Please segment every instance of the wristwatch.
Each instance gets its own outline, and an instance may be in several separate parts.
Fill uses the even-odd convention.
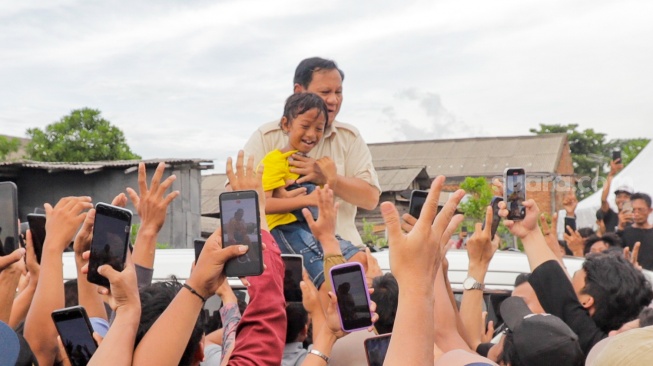
[[[470,276],[463,281],[463,286],[464,290],[484,290],[485,286],[485,285],[479,282],[474,278]]]

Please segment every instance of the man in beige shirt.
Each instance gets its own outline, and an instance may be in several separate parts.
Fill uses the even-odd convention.
[[[294,93],[311,92],[323,98],[328,108],[328,124],[323,137],[311,151],[307,157],[295,154],[292,158],[292,171],[302,176],[297,183],[311,182],[320,185],[328,183],[333,190],[339,203],[336,233],[360,247],[364,246],[355,224],[355,218],[358,206],[372,211],[377,205],[381,191],[369,148],[355,127],[335,120],[343,101],[342,86],[344,74],[333,61],[319,58],[310,58],[301,61],[295,72],[294,83]],[[265,124],[256,130],[245,145],[244,150],[247,155],[253,155],[257,165],[268,152],[286,146],[287,138],[277,120]],[[319,167],[316,159],[323,158]],[[328,182],[327,177],[336,177]]]

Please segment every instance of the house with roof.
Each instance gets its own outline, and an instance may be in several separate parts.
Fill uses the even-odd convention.
[[[525,169],[527,178],[527,198],[533,198],[542,212],[552,213],[561,208],[563,195],[573,186],[574,174],[570,149],[566,134],[546,134],[539,135],[410,141],[368,144],[383,191],[381,199],[394,202],[401,211],[406,211],[411,190],[427,188],[432,180],[440,174],[446,177],[444,192],[455,192],[466,177],[485,177],[490,183],[493,178],[502,178],[506,167],[520,167]],[[382,219],[378,210],[368,211],[359,209],[358,219],[366,218],[369,222],[380,223]]]
[[[61,197],[86,195],[92,197],[94,203],[102,202],[110,203],[117,194],[124,192],[126,187],[131,187],[138,191],[138,164],[141,160],[80,162],[71,163],[43,162],[24,160],[0,162],[0,181],[12,181],[18,186],[19,219],[24,222],[28,213],[43,213],[43,204],[47,202],[55,205]],[[174,248],[192,247],[193,239],[200,235],[201,193],[201,171],[213,168],[213,161],[204,159],[144,159],[148,178],[152,177],[156,168],[160,162],[166,163],[163,179],[173,174],[177,177],[169,191],[178,190],[181,194],[170,204],[165,223],[157,239],[158,243]],[[133,224],[139,224],[139,218],[130,200],[126,206],[134,213]]]

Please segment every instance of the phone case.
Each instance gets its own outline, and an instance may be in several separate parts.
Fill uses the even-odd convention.
[[[6,181],[8,182],[0,182],[0,190],[4,197],[5,193],[11,201],[11,208],[12,212],[3,212],[0,214],[5,215],[10,214],[11,216],[8,222],[6,215],[2,220],[1,226],[9,225],[6,227],[2,228],[2,234],[0,242],[0,256],[8,255],[9,254],[18,248],[21,240],[18,225],[18,213],[17,186],[12,182]],[[5,210],[7,207],[3,207]]]
[[[517,221],[522,221],[525,217],[525,209],[523,206],[520,210],[520,215],[516,216],[511,214],[511,210],[509,197],[507,193],[508,191],[507,187],[508,181],[508,173],[511,171],[520,170],[522,175],[524,176],[524,184],[525,182],[525,170],[521,168],[506,168],[504,172],[504,195],[503,199],[509,212],[507,219]],[[527,199],[526,194],[526,188],[525,183],[523,188],[524,192],[524,201]]]
[[[27,218],[29,229],[31,233],[32,241],[37,259],[37,261],[40,265],[41,261],[43,247],[46,234],[45,228],[46,216],[41,214],[28,214]]]
[[[333,293],[337,294],[337,290],[335,287],[334,272],[341,268],[354,267],[358,267],[365,289],[366,298],[368,309],[371,302],[368,289],[368,286],[363,266],[357,262],[349,262],[338,265],[331,268],[329,273],[331,281]],[[366,329],[373,325],[370,321],[370,324],[361,327],[349,329],[345,328],[345,327],[340,310],[340,306],[337,306],[341,327],[344,331],[351,332]],[[370,312],[370,320],[372,315]]]
[[[93,329],[89,318],[86,312],[84,307],[80,306],[75,306],[57,310],[50,313],[58,333],[62,340],[62,344],[66,341],[65,337],[62,333],[58,322],[61,321],[75,319],[83,319],[87,329],[85,329],[89,332],[85,334],[92,342],[95,346],[95,352],[97,349],[98,345],[92,335],[93,333]],[[67,349],[65,353],[68,353]]]
[[[221,218],[221,222],[223,241],[223,247],[231,245],[224,240],[229,222],[223,215],[226,202],[230,201],[239,200],[254,199],[254,207],[251,208],[255,213],[255,217],[256,231],[255,236],[257,241],[251,243],[257,245],[250,245],[249,250],[245,254],[227,261],[225,265],[225,272],[226,276],[231,277],[258,276],[263,273],[263,261],[260,216],[258,201],[258,196],[257,191],[249,190],[244,191],[224,192],[220,194],[219,199]],[[246,263],[252,261],[253,257],[255,263],[244,265]]]
[[[416,199],[420,199],[422,202],[421,201],[421,206],[423,206],[425,200],[428,194],[428,191],[418,190],[413,190],[411,193],[411,197],[410,197],[408,213],[412,216],[416,218],[419,218],[421,210],[420,208],[420,212],[415,212],[416,209],[415,204]]]

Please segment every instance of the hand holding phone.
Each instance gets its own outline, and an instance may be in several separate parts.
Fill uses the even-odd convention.
[[[90,321],[84,308],[80,306],[75,306],[54,311],[51,315],[72,366],[86,366],[97,349],[97,344],[92,336],[93,330]]]
[[[568,235],[572,235],[572,232],[575,232],[577,228],[576,223],[576,218],[574,217],[565,217],[564,220],[565,229],[565,233]]]
[[[526,190],[525,171],[521,168],[506,168],[504,175],[505,188],[504,199],[507,206],[508,214],[507,219],[515,221],[519,221],[525,219],[525,208],[522,202],[526,201]]]
[[[252,190],[245,191],[223,192],[219,197],[220,210],[221,216],[222,238],[223,247],[235,245],[245,245],[250,248],[246,253],[228,261],[225,265],[225,275],[232,277],[257,276],[263,274],[261,227],[258,196],[257,192]]]
[[[363,268],[361,264],[356,262],[349,262],[331,267],[330,274],[334,292],[337,298],[337,308],[340,318],[342,329],[347,332],[365,329],[372,326],[372,315],[370,311],[370,301],[368,289]]]
[[[122,271],[125,263],[129,240],[129,236],[131,227],[132,214],[129,210],[103,203],[98,203],[96,207],[95,220],[93,228],[93,232],[87,278],[89,282],[109,288],[110,284],[108,280],[97,271],[100,266],[107,264],[118,271]]]
[[[615,161],[619,160],[618,163],[622,163],[621,158],[622,158],[621,154],[621,150],[616,149],[618,150],[612,150],[612,160]]]
[[[4,256],[9,254],[18,249],[19,245],[18,208],[17,195],[17,186],[12,182],[0,182],[0,256]]]

